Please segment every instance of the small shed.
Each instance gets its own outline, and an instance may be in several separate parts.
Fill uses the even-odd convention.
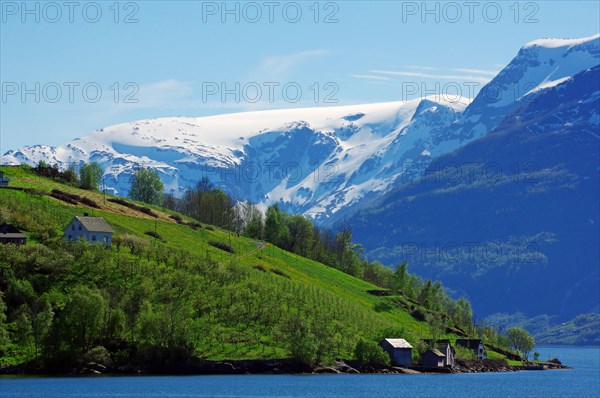
[[[427,350],[426,352],[422,354],[421,359],[421,365],[425,367],[431,368],[444,367],[446,360],[446,356],[436,348],[432,348]]]
[[[26,243],[27,236],[14,226],[10,224],[2,224],[0,227],[0,243],[5,244],[9,244],[25,245]]]
[[[455,365],[454,350],[451,344],[450,340],[446,339],[435,340],[427,339],[423,342],[425,342],[429,348],[434,348],[441,352],[441,353],[445,355],[444,366],[451,367]]]
[[[399,338],[385,338],[378,344],[389,354],[392,365],[399,366],[410,366],[412,362],[412,347],[405,339]]]
[[[106,247],[110,247],[112,243],[112,239],[113,231],[109,224],[101,217],[89,217],[86,212],[83,216],[75,216],[66,228],[63,239],[67,241],[77,241],[81,239],[84,239],[92,243],[99,243],[105,245]]]
[[[8,187],[10,180],[8,177],[4,177],[4,172],[2,171],[0,171],[0,187]]]
[[[482,360],[487,357],[485,347],[481,339],[456,339],[456,345],[464,347],[474,352],[478,359]]]

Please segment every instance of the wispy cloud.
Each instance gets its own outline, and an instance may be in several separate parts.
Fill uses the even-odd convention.
[[[383,81],[391,81],[394,80],[390,78],[385,76],[372,75],[364,74],[353,74],[349,76],[360,79],[374,80]]]
[[[396,76],[413,77],[432,79],[445,80],[450,80],[469,81],[481,83],[488,83],[491,79],[488,77],[469,75],[443,74],[436,74],[419,72],[401,71],[377,70],[371,70],[368,72],[375,74]]]
[[[407,65],[406,68],[411,69],[423,70],[430,71],[438,70],[438,68],[434,67],[427,66],[411,65]]]
[[[139,100],[136,107],[149,108],[162,108],[172,106],[179,102],[183,101],[188,97],[193,94],[192,84],[189,82],[185,82],[174,79],[170,79],[161,81],[140,86],[138,94],[135,97]]]
[[[172,79],[165,80],[146,84],[140,86],[134,85],[121,87],[119,93],[119,101],[115,102],[112,98],[110,100],[102,101],[103,106],[99,107],[100,111],[96,116],[102,118],[111,117],[115,115],[141,109],[157,109],[162,110],[167,109],[188,108],[196,106],[195,102],[191,99],[194,93],[193,83]]]
[[[493,77],[497,75],[499,71],[497,70],[486,70],[476,69],[458,68],[454,68],[456,69],[451,69],[455,72],[466,73],[475,74],[479,74]]]
[[[266,80],[281,80],[292,70],[304,62],[330,54],[330,52],[326,50],[310,50],[284,55],[278,55],[266,57],[260,63],[250,74],[253,79]]]

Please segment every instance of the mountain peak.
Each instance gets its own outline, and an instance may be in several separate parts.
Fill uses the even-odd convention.
[[[600,39],[600,33],[591,36],[575,39],[553,38],[547,38],[539,39],[526,43],[523,47],[523,49],[534,47],[552,48],[571,47],[575,45],[578,45]]]
[[[456,112],[463,112],[468,105],[472,102],[472,99],[456,95],[439,95],[435,96],[428,96],[420,100],[415,112],[415,115],[434,107],[441,107],[450,109]]]

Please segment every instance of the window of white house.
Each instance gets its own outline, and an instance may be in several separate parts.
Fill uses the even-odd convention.
[[[75,231],[75,226],[76,225],[72,224],[72,231]]]
[[[78,229],[79,229],[80,232],[82,230],[82,226],[80,224]]]
[[[96,237],[94,234],[92,237],[92,241],[96,241]]]

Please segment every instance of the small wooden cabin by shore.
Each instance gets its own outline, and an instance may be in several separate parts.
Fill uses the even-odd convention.
[[[10,224],[2,224],[0,227],[0,243],[5,244],[9,244],[25,245],[26,243],[27,236],[14,226]]]
[[[101,217],[90,217],[86,212],[83,216],[75,216],[66,228],[63,239],[67,241],[77,241],[81,239],[84,239],[91,243],[100,243],[107,247],[111,247],[113,231],[109,224]]]
[[[437,340],[427,339],[423,341],[429,346],[427,347],[436,349],[441,352],[444,356],[444,362],[443,366],[450,367],[455,366],[454,350],[451,344],[450,340],[446,339]]]
[[[384,338],[379,344],[388,354],[390,357],[391,364],[395,366],[410,366],[412,362],[412,347],[405,339],[399,338]]]
[[[421,364],[423,367],[432,368],[444,367],[446,362],[446,356],[436,348],[431,348],[421,355]]]

